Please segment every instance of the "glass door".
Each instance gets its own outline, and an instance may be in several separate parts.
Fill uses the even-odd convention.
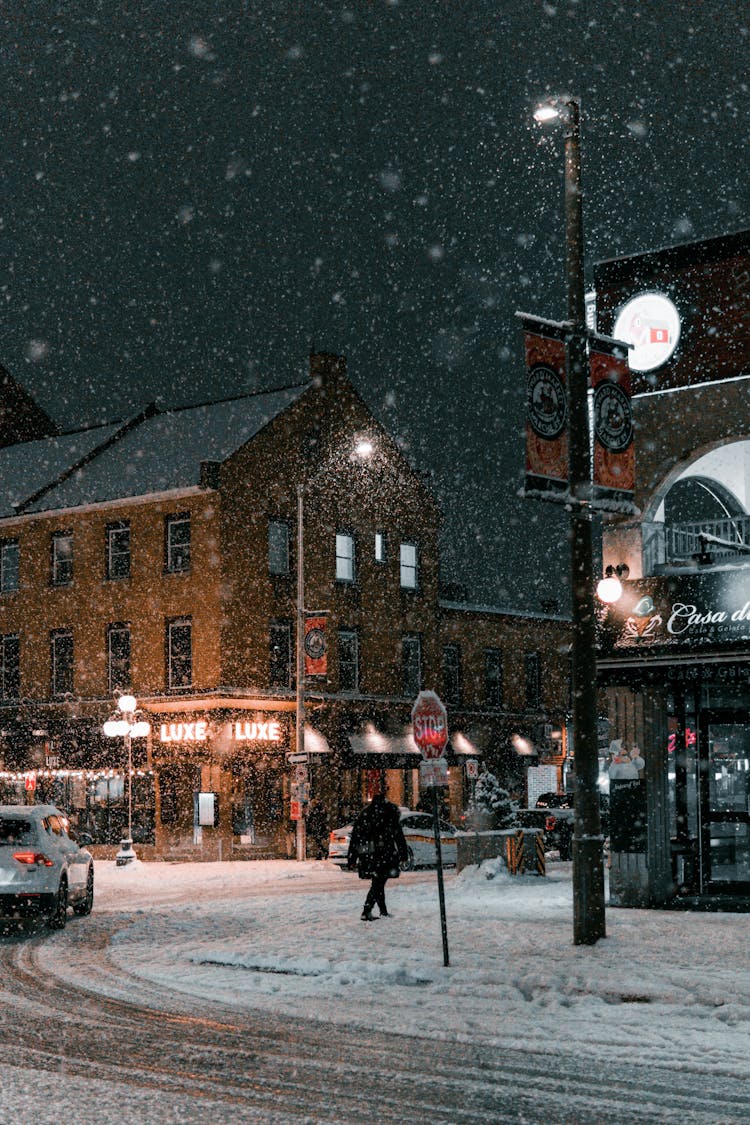
[[[705,710],[700,713],[699,727],[700,783],[699,818],[700,822],[700,861],[702,890],[717,893],[747,893],[750,888],[750,723],[747,712]]]

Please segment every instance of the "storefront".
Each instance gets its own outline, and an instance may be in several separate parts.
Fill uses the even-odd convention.
[[[689,901],[696,905],[728,905],[750,896],[750,568],[743,566],[707,572],[654,577],[625,583],[621,599],[601,612],[598,662],[601,686],[605,689],[610,747],[622,742],[623,756],[641,763],[639,771],[610,768],[612,899],[614,905],[654,905]]]

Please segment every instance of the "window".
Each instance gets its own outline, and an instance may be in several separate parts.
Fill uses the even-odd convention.
[[[130,521],[119,521],[108,525],[105,532],[106,555],[105,560],[105,573],[107,579],[118,579],[130,577]]]
[[[56,586],[68,585],[72,582],[73,572],[73,533],[69,531],[61,531],[53,534],[51,542],[51,583]]]
[[[167,572],[174,573],[186,572],[190,570],[191,535],[190,520],[190,513],[182,513],[166,517],[165,524],[165,568]]]
[[[0,593],[15,591],[19,588],[19,545],[17,539],[7,539],[0,541]]]
[[[502,652],[497,649],[486,649],[484,655],[484,698],[485,704],[491,707],[501,707],[503,694],[503,671]]]
[[[415,698],[418,694],[422,687],[422,655],[421,640],[419,636],[406,634],[402,638],[402,694],[408,698]]]
[[[340,629],[338,635],[339,671],[339,687],[341,692],[356,692],[359,688],[359,636],[356,630]]]
[[[269,633],[269,686],[287,688],[291,686],[292,679],[291,674],[292,667],[291,654],[292,650],[291,643],[292,630],[290,622],[271,622]]]
[[[289,549],[289,527],[285,522],[269,520],[268,529],[268,557],[269,573],[273,575],[288,575],[290,562]]]
[[[20,698],[20,643],[18,634],[7,634],[0,637],[0,698],[4,700],[16,699]]]
[[[131,634],[130,625],[126,623],[112,623],[107,628],[107,664],[108,692],[112,694],[130,689],[131,685]]]
[[[192,619],[188,617],[180,617],[167,621],[167,634],[166,638],[167,658],[167,685],[169,689],[179,689],[191,686],[192,682]]]
[[[374,558],[376,562],[381,564],[386,562],[386,534],[382,531],[376,531],[374,538]]]
[[[345,533],[336,533],[336,580],[344,582],[353,583],[355,579],[355,545],[353,535]]]
[[[417,589],[418,579],[418,553],[417,544],[410,542],[403,542],[400,546],[400,585],[402,589]]]
[[[461,704],[461,657],[460,646],[456,644],[449,644],[443,648],[443,696],[445,704],[456,706]]]
[[[52,631],[50,635],[51,667],[51,695],[58,696],[73,692],[73,635],[70,629]]]
[[[541,684],[540,654],[536,652],[525,653],[524,659],[525,679],[525,702],[527,708],[536,708],[540,707]]]

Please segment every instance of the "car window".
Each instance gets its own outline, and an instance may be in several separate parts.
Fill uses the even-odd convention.
[[[451,834],[455,832],[454,826],[449,823],[444,821],[440,821],[440,831],[443,833],[447,833]]]
[[[415,817],[403,817],[401,823],[402,829],[407,829],[415,827]]]
[[[60,818],[54,815],[51,815],[46,818],[48,830],[53,834],[62,838],[65,834],[64,828]]]
[[[29,821],[16,818],[4,817],[0,819],[0,847],[5,846],[14,847],[28,843],[33,835],[32,825]]]

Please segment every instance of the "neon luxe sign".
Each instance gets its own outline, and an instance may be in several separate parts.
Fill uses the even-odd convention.
[[[264,742],[279,743],[282,739],[282,726],[277,720],[264,720],[262,721],[237,721],[225,725],[225,733],[236,742]],[[202,743],[207,741],[211,733],[208,722],[204,720],[188,722],[160,723],[159,740],[163,743]]]

